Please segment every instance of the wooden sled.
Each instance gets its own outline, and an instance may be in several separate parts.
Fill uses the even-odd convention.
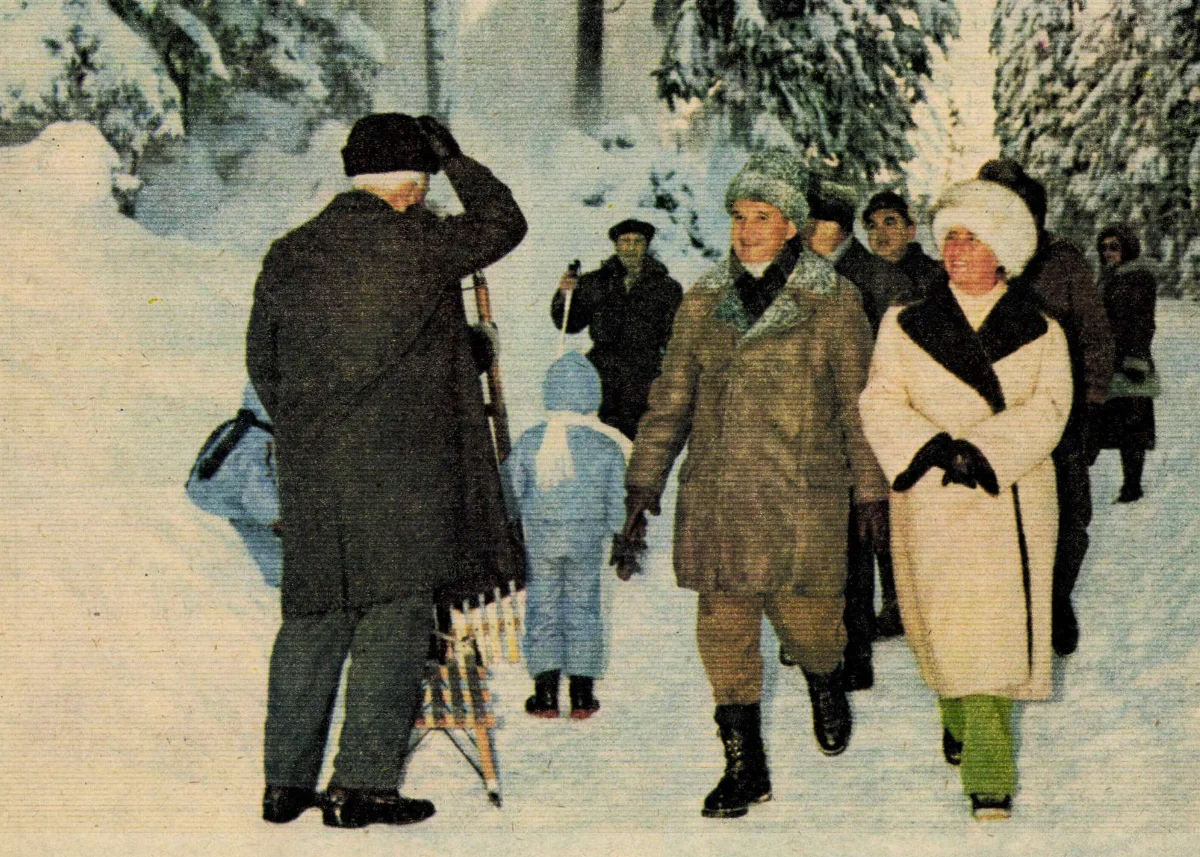
[[[441,652],[439,657],[428,659],[424,682],[424,703],[415,723],[410,744],[410,752],[416,748],[426,736],[435,731],[444,734],[480,777],[489,800],[498,808],[502,804],[493,731],[497,725],[492,706],[492,696],[487,684],[488,669],[482,660],[474,635],[468,628],[463,635],[438,633],[437,639]]]

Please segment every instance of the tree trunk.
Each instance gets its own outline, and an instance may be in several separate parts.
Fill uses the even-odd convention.
[[[584,130],[593,130],[601,121],[603,110],[603,27],[604,9],[603,0],[578,0],[578,26],[576,80],[574,106],[577,124]]]
[[[424,0],[426,80],[426,108],[428,113],[448,125],[455,106],[456,98],[454,74],[456,64],[458,25],[458,0]]]

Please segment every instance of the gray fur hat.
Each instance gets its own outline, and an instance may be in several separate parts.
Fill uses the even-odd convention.
[[[741,199],[767,203],[778,209],[784,217],[798,227],[804,224],[808,216],[808,204],[806,199],[808,184],[806,172],[792,155],[784,152],[764,152],[751,155],[744,167],[737,173],[729,185],[725,195],[726,212],[732,214],[734,204]]]

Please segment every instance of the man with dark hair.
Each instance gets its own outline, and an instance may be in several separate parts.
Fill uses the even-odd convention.
[[[665,266],[648,252],[655,233],[654,225],[637,219],[626,219],[612,226],[607,234],[617,251],[596,270],[577,278],[572,270],[563,275],[551,303],[551,316],[556,326],[562,328],[568,293],[572,296],[565,330],[574,334],[588,327],[593,346],[588,355],[602,379],[602,400],[598,415],[600,420],[634,439],[639,421],[646,408],[650,386],[658,374],[676,310],[682,300],[682,286],[670,276]]]
[[[948,276],[941,264],[926,254],[920,244],[915,240],[916,226],[911,217],[907,201],[894,191],[883,191],[872,196],[862,214],[861,218],[868,237],[868,245],[875,255],[894,266],[911,281],[918,300],[936,287],[945,283]]]
[[[1075,652],[1080,631],[1070,598],[1089,544],[1087,529],[1092,516],[1089,469],[1099,449],[1091,437],[1092,410],[1105,403],[1113,370],[1114,344],[1102,298],[1090,265],[1081,250],[1069,241],[1046,232],[1047,197],[1044,187],[1013,161],[998,158],[982,165],[977,178],[1003,185],[1021,196],[1038,226],[1038,248],[1022,274],[1010,283],[1010,288],[1029,288],[1036,294],[1043,309],[1061,325],[1067,337],[1075,386],[1073,406],[1067,427],[1054,454],[1059,504],[1059,529],[1054,572],[1052,634],[1053,649],[1061,656]]]
[[[919,296],[911,281],[894,266],[868,251],[853,234],[858,195],[855,188],[814,175],[807,196],[809,211],[803,235],[806,246],[833,264],[836,271],[856,286],[874,335],[888,307],[914,300]],[[875,561],[878,556],[885,594],[894,596],[894,586],[891,582],[891,559],[887,525],[888,513],[886,499],[867,506],[852,504],[848,535],[845,623],[847,635],[845,655],[845,685],[848,690],[865,690],[873,686],[872,642],[877,633],[874,608]],[[863,515],[874,515],[875,521],[863,521]]]
[[[355,189],[336,196],[320,214],[273,244],[262,264],[247,334],[247,371],[275,427],[283,543],[282,620],[270,661],[264,755],[266,786],[262,808],[264,820],[283,824],[319,805],[329,827],[416,823],[435,813],[431,802],[402,797],[398,790],[430,642],[434,590],[471,578],[512,579],[520,561],[509,538],[499,478],[462,299],[461,278],[503,257],[523,239],[527,225],[511,193],[488,169],[463,154],[449,132],[431,117],[379,113],[357,121],[341,154]],[[344,723],[329,789],[323,797],[316,787],[340,677],[348,658]],[[463,214],[439,219],[423,204],[430,174],[443,169],[464,207]]]

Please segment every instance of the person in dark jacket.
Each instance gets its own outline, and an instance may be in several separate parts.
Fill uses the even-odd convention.
[[[462,302],[461,278],[503,257],[523,239],[527,225],[510,192],[488,169],[463,154],[449,132],[432,118],[378,113],[357,121],[341,154],[356,189],[337,195],[318,216],[273,243],[262,265],[247,333],[247,364],[250,377],[276,428],[284,564],[281,591],[283,621],[271,656],[265,736],[264,819],[281,824],[320,804],[326,825],[345,827],[416,822],[434,814],[431,802],[404,798],[398,790],[433,627],[433,592],[474,576],[512,577],[521,560],[509,538],[499,475]],[[316,789],[340,674],[349,657],[344,720],[330,787],[324,797]],[[463,214],[440,219],[423,204],[429,175],[442,168],[463,205]]]
[[[653,224],[629,218],[613,226],[608,233],[617,251],[596,270],[577,278],[571,271],[564,275],[551,302],[551,316],[556,326],[562,328],[567,294],[572,296],[565,330],[575,334],[588,327],[593,346],[588,355],[602,380],[602,399],[598,415],[602,422],[614,427],[633,440],[640,419],[646,408],[650,386],[658,374],[674,317],[682,299],[682,286],[668,274],[666,267],[648,252],[655,233]]]
[[[883,191],[871,196],[860,218],[868,235],[868,245],[874,254],[895,267],[910,280],[913,288],[914,300],[919,300],[947,282],[947,274],[941,263],[930,257],[915,239],[916,226],[911,217],[908,202],[894,191]]]
[[[1070,352],[1075,393],[1071,416],[1054,455],[1059,499],[1059,537],[1055,562],[1052,631],[1054,651],[1061,656],[1072,654],[1078,645],[1079,629],[1071,598],[1089,543],[1087,530],[1092,514],[1089,468],[1098,453],[1092,428],[1098,406],[1106,401],[1113,368],[1113,341],[1104,305],[1091,268],[1082,251],[1070,241],[1050,234],[1045,227],[1047,204],[1045,188],[1013,161],[997,158],[982,165],[977,178],[1001,184],[1021,196],[1033,216],[1038,229],[1037,250],[1020,276],[1013,279],[1010,288],[1032,288],[1044,310],[1064,329]]]
[[[1102,265],[1099,283],[1114,338],[1116,371],[1107,402],[1100,407],[1096,427],[1098,448],[1120,450],[1124,480],[1117,498],[1118,503],[1134,502],[1143,496],[1141,481],[1146,452],[1155,447],[1155,425],[1153,403],[1155,378],[1151,349],[1155,328],[1156,281],[1150,270],[1140,263],[1141,243],[1135,232],[1125,225],[1111,225],[1102,230],[1097,239],[1097,249]]]
[[[911,280],[891,264],[866,249],[853,234],[858,195],[854,188],[815,176],[808,192],[809,215],[803,233],[806,246],[833,264],[836,271],[858,288],[874,336],[888,307],[912,302],[919,296]],[[884,597],[896,601],[887,528],[887,504],[885,500],[868,507],[857,507],[852,504],[848,536],[845,626],[847,634],[845,657],[845,683],[848,690],[865,690],[873,686],[872,642],[877,634],[874,609],[875,563],[878,558]],[[869,526],[858,518],[865,510],[878,516],[878,521]],[[891,631],[899,623],[896,605],[896,621],[888,624]],[[875,539],[864,539],[867,533],[874,533]]]

